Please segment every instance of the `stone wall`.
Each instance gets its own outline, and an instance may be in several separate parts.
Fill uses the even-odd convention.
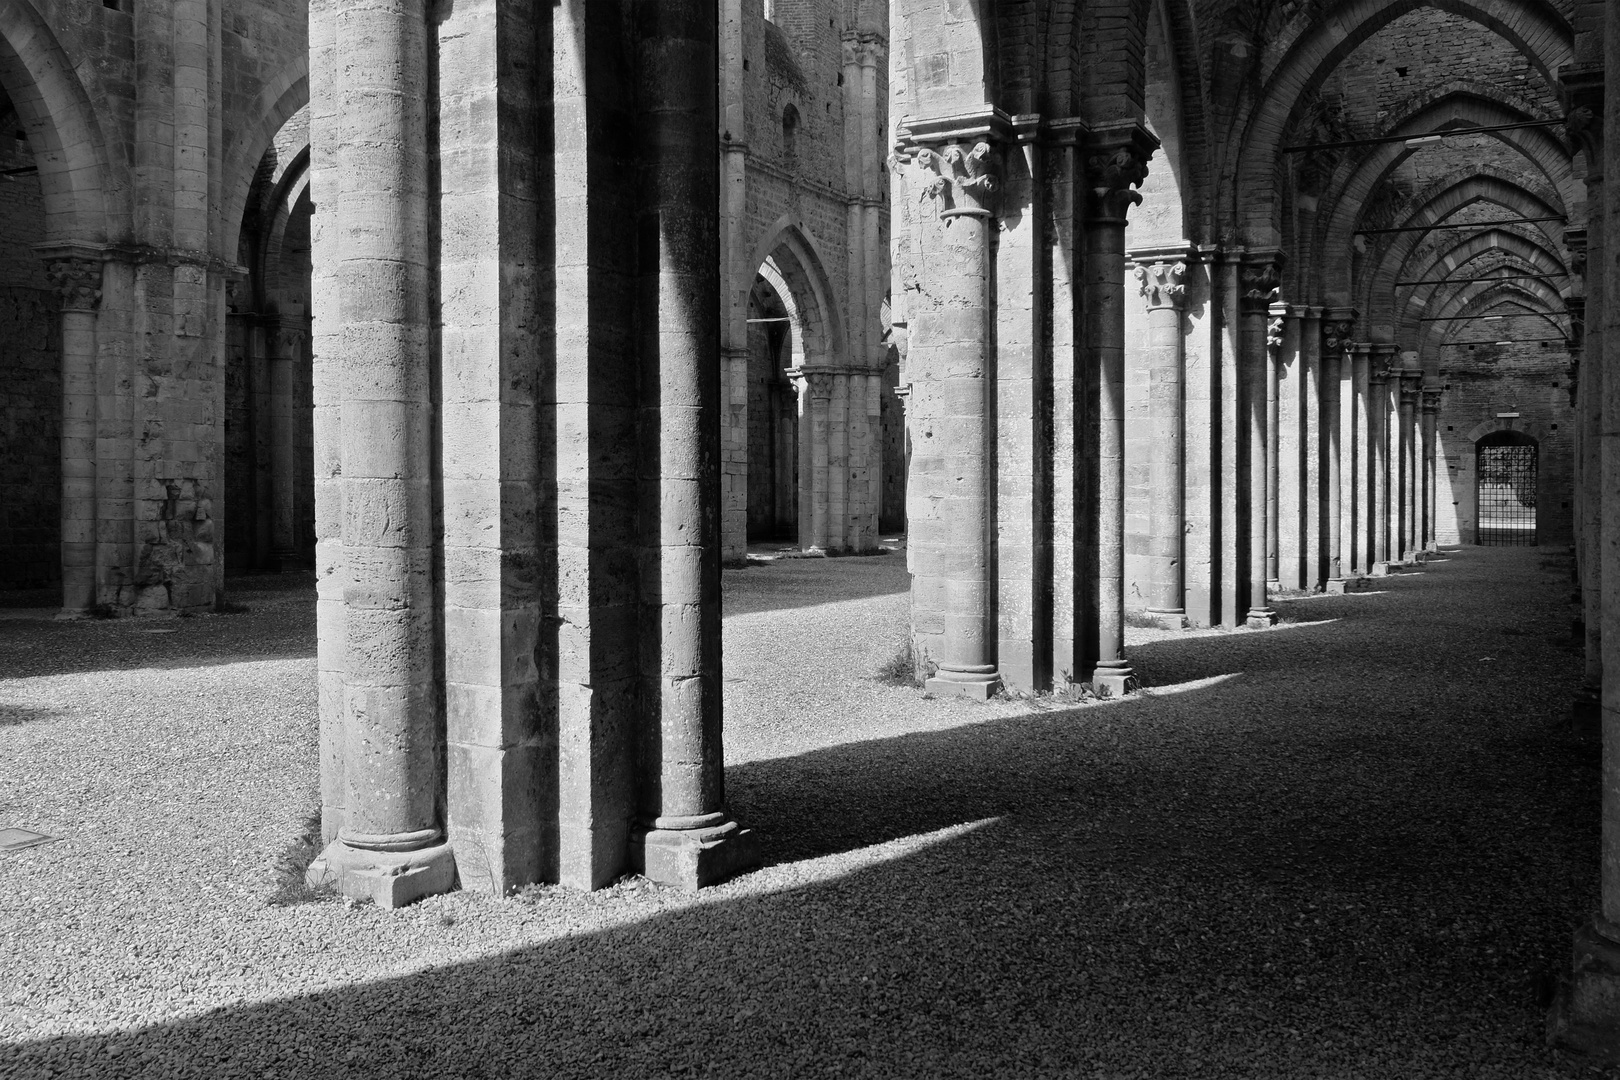
[[[1460,333],[1442,351],[1440,375],[1444,390],[1437,422],[1437,539],[1440,544],[1476,543],[1476,448],[1472,435],[1482,424],[1494,429],[1501,413],[1517,413],[1517,417],[1503,417],[1501,426],[1528,433],[1538,439],[1537,535],[1542,546],[1560,546],[1573,542],[1573,468],[1575,415],[1569,401],[1569,355],[1560,343],[1528,340],[1556,336],[1545,319],[1530,316],[1478,324]],[[1495,345],[1495,341],[1518,340],[1514,345]]]
[[[56,298],[50,291],[0,284],[0,589],[44,586],[60,579],[60,352],[56,329]]]

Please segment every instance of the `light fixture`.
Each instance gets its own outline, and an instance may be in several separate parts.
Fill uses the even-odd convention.
[[[1441,142],[1446,136],[1438,134],[1411,137],[1403,141],[1403,145],[1408,148],[1415,148],[1435,144]]]

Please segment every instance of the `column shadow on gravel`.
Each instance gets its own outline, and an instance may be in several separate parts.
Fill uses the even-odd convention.
[[[769,895],[720,900],[500,956],[101,1037],[52,1039],[0,1048],[0,1075],[175,1076],[177,1060],[203,1076],[492,1077],[718,1075],[1301,1077],[1573,1075],[1543,1047],[1539,999],[1595,886],[1597,803],[1591,747],[1525,735],[1522,720],[1476,715],[1477,738],[1460,744],[1447,724],[1415,721],[1398,701],[1368,702],[1355,719],[1313,726],[1264,709],[1248,682],[851,744],[729,769],[733,810],[760,834],[770,862],[789,863],[991,818],[984,826],[898,858]],[[1297,631],[1331,643],[1339,623]]]
[[[1526,703],[1487,677],[1443,677],[1420,651],[1373,647],[1391,618],[1426,619],[1415,597],[1363,619],[1347,597],[1342,615],[1276,632],[1169,639],[1130,652],[1143,667],[1181,684],[1211,666],[1242,677],[1183,691],[841,745],[727,769],[731,809],[758,833],[770,864],[805,864],[805,883],[773,894],[725,898],[480,960],[104,1036],[55,1038],[0,1047],[0,1076],[131,1077],[191,1075],[395,1077],[753,1076],[1416,1077],[1588,1076],[1544,1046],[1542,1005],[1597,887],[1597,748],[1548,727],[1562,703],[1554,687]],[[973,821],[983,825],[890,860],[839,872],[837,856]],[[1579,667],[1551,643],[1523,638],[1546,674]],[[1434,648],[1472,651],[1487,627],[1464,627]]]

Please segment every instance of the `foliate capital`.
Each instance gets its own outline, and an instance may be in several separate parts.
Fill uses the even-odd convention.
[[[274,342],[276,349],[282,354],[295,357],[303,345],[307,335],[305,328],[297,323],[282,321],[276,325]]]
[[[94,311],[98,308],[102,294],[102,280],[103,264],[101,260],[83,257],[51,258],[47,264],[47,277],[53,288],[61,298],[63,310]]]
[[[1090,215],[1095,220],[1125,220],[1129,208],[1141,202],[1142,194],[1132,189],[1140,186],[1148,174],[1148,163],[1159,144],[1157,139],[1141,125],[1134,123],[1113,128],[1094,130],[1085,142],[1086,180],[1091,197]]]
[[[1245,264],[1240,269],[1240,305],[1244,315],[1269,315],[1271,306],[1280,297],[1280,269],[1276,261],[1269,259]]]
[[[918,202],[934,198],[942,220],[965,215],[989,217],[994,213],[993,200],[998,187],[992,146],[981,140],[969,148],[959,141],[952,141],[939,150],[919,145],[913,161],[924,174]]]
[[[1149,309],[1171,307],[1180,308],[1185,298],[1185,287],[1183,280],[1187,268],[1183,261],[1139,264],[1135,267],[1134,274],[1140,285],[1140,293],[1146,300]]]
[[[1331,319],[1324,317],[1321,326],[1321,352],[1323,357],[1342,357],[1350,344],[1350,337],[1354,324],[1350,319]]]
[[[1421,410],[1426,413],[1436,413],[1439,409],[1442,390],[1435,388],[1426,388],[1421,391]]]

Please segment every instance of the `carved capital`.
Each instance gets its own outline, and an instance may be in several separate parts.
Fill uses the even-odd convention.
[[[1148,163],[1158,146],[1158,140],[1140,124],[1133,123],[1094,130],[1084,143],[1086,181],[1090,196],[1089,214],[1093,220],[1125,220],[1130,207],[1141,202],[1142,196],[1133,189],[1140,186],[1148,174]]]
[[[953,141],[937,151],[925,146],[918,146],[913,161],[921,173],[919,202],[934,199],[942,220],[965,215],[990,217],[994,214],[993,197],[998,188],[991,144],[982,140],[969,148],[959,141]]]
[[[276,325],[274,335],[274,346],[278,355],[288,358],[295,358],[303,346],[307,336],[305,328],[295,323],[280,322]]]
[[[1267,324],[1267,347],[1274,354],[1279,354],[1284,343],[1284,335],[1285,315],[1273,312]]]
[[[1349,345],[1354,323],[1348,319],[1331,319],[1324,317],[1321,326],[1321,353],[1324,358],[1343,356]]]
[[[798,367],[789,370],[785,373],[799,388],[801,392],[812,398],[829,399],[832,395],[835,373],[806,367]]]
[[[48,261],[46,273],[51,284],[61,299],[63,310],[94,311],[98,308],[102,294],[102,280],[103,264],[101,260],[81,257],[53,258]]]
[[[1426,388],[1421,391],[1421,408],[1424,413],[1436,413],[1440,406],[1441,390],[1434,388]]]
[[[1185,262],[1178,261],[1173,263],[1161,262],[1137,265],[1133,272],[1140,285],[1140,293],[1145,299],[1149,309],[1171,307],[1180,308],[1185,298],[1185,286],[1182,282],[1186,272]]]
[[[1266,260],[1243,264],[1240,271],[1240,303],[1242,315],[1269,315],[1271,306],[1279,297],[1280,269],[1275,260]]]
[[[1564,126],[1567,144],[1572,152],[1581,152],[1591,160],[1598,160],[1601,156],[1602,124],[1601,106],[1584,103],[1575,106],[1565,115]]]

